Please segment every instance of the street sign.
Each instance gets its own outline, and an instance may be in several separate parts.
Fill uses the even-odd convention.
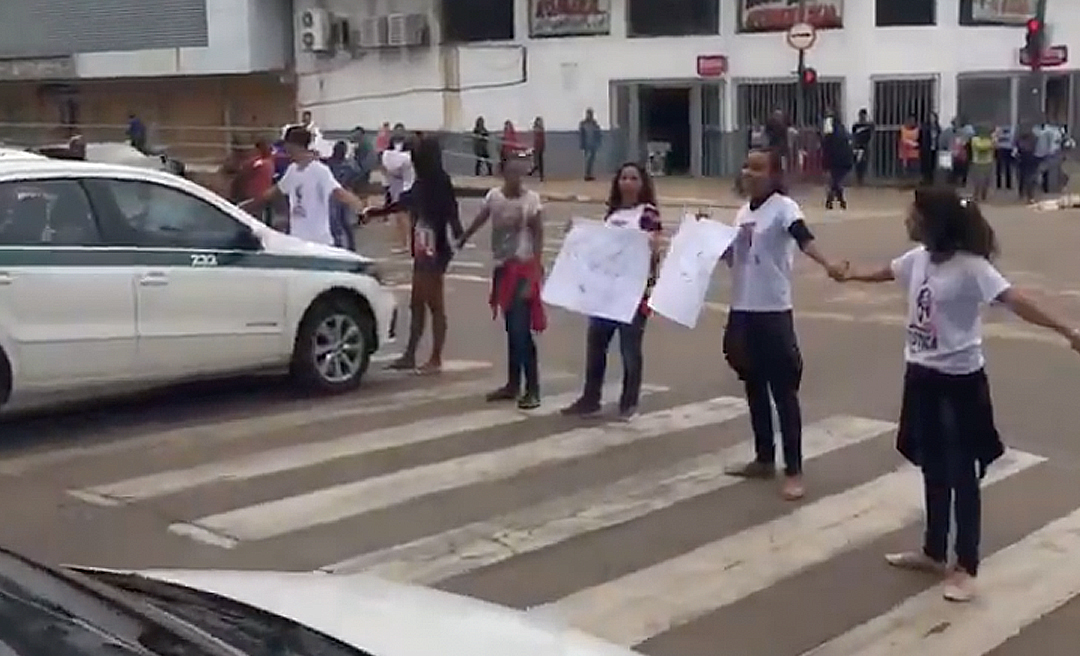
[[[724,55],[699,55],[697,58],[697,75],[700,77],[714,78],[715,77],[721,77],[727,73],[728,69],[728,58]]]
[[[812,25],[807,23],[796,23],[787,32],[786,39],[789,46],[794,49],[800,51],[805,51],[811,49],[816,42],[817,36],[816,28]]]
[[[1068,62],[1068,47],[1064,45],[1052,46],[1044,51],[1038,63],[1042,67],[1056,67],[1064,65]],[[1019,55],[1019,63],[1024,66],[1032,66],[1034,62],[1028,51],[1021,49]]]

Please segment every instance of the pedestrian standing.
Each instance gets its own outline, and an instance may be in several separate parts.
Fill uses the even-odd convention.
[[[274,165],[272,151],[268,142],[263,139],[258,139],[255,144],[246,162],[242,164],[237,175],[237,185],[239,192],[239,203],[246,205],[253,199],[261,198],[274,186]],[[252,215],[268,225],[272,225],[272,208],[265,207],[257,214]]]
[[[390,147],[391,129],[389,122],[384,122],[380,127],[376,136],[375,147],[376,153],[381,156],[382,153]]]
[[[495,312],[502,311],[507,335],[507,383],[486,396],[488,402],[517,401],[518,408],[527,410],[539,407],[541,395],[537,349],[533,334],[546,329],[546,319],[540,297],[542,279],[543,211],[540,196],[534,191],[523,188],[522,179],[529,165],[521,156],[508,161],[504,167],[502,184],[486,193],[480,212],[458,241],[458,250],[490,219],[492,256],[494,264],[490,303]]]
[[[742,172],[743,188],[750,199],[738,212],[735,222],[739,235],[724,257],[733,274],[733,291],[723,347],[727,362],[744,383],[750,414],[756,457],[752,462],[728,470],[729,475],[759,479],[775,478],[776,462],[772,407],[775,402],[780,427],[785,479],[781,492],[786,499],[795,500],[804,496],[802,460],[802,421],[799,397],[803,363],[794,326],[791,281],[795,249],[799,249],[838,280],[844,269],[828,260],[818,248],[800,206],[787,194],[779,152],[771,149],[767,151],[753,151],[748,155]]]
[[[922,185],[931,185],[935,183],[939,166],[939,155],[941,135],[940,119],[936,112],[931,112],[916,129],[918,163],[918,167],[921,174]]]
[[[410,326],[407,344],[401,356],[387,367],[392,370],[414,370],[419,374],[437,374],[441,372],[443,351],[448,329],[445,301],[445,274],[453,255],[451,233],[454,240],[460,239],[464,232],[460,221],[458,203],[451,179],[443,167],[442,150],[436,137],[427,136],[411,147],[417,181],[399,199],[380,208],[368,208],[364,213],[364,219],[391,214],[403,214],[411,220],[411,248],[413,263],[410,291]],[[427,312],[432,316],[432,349],[430,359],[421,367],[416,367],[416,354],[425,329]]]
[[[1015,152],[1016,144],[1014,131],[1012,125],[1001,125],[996,128],[993,134],[993,138],[995,145],[995,159],[996,189],[1012,190],[1013,172],[1015,165]]]
[[[500,160],[500,173],[510,159],[517,156],[521,149],[521,145],[515,128],[511,120],[506,120],[504,124],[501,140],[499,146]]]
[[[856,181],[859,186],[864,185],[869,166],[869,160],[870,146],[876,130],[874,123],[870,121],[867,109],[859,109],[858,120],[852,125],[852,140]]]
[[[969,146],[971,152],[970,177],[974,192],[974,198],[980,202],[987,200],[994,172],[995,143],[990,128],[986,126],[979,126],[970,141]]]
[[[474,175],[478,177],[482,175],[493,176],[493,170],[490,152],[490,134],[487,128],[483,117],[479,115],[476,119],[471,135],[473,154],[475,159],[474,170]]]
[[[832,109],[827,115],[822,137],[822,146],[823,164],[828,172],[829,178],[826,202],[826,209],[833,210],[834,202],[838,202],[841,209],[846,211],[847,205],[844,190],[844,181],[854,165],[854,155],[851,138],[842,122],[838,118]]]
[[[1053,330],[1066,338],[1072,349],[1080,353],[1080,332],[1047,313],[1008,283],[991,262],[998,249],[995,234],[975,203],[961,198],[952,188],[918,189],[905,222],[909,237],[920,244],[886,266],[866,271],[849,269],[843,279],[865,282],[897,281],[908,295],[905,384],[896,446],[902,455],[922,470],[926,508],[926,525],[922,550],[887,555],[888,564],[901,568],[932,572],[947,577],[943,595],[949,601],[964,602],[973,599],[978,571],[981,517],[980,482],[988,466],[1005,452],[995,425],[983,350],[980,310],[990,302],[1002,303],[1024,321]],[[955,520],[955,566],[950,572],[947,565],[950,522]]]
[[[339,201],[331,200],[331,228],[336,247],[356,252],[356,245],[353,221],[350,218],[347,206]],[[346,189],[354,190],[357,172],[353,163],[348,157],[348,144],[343,141],[338,141],[333,145],[331,156],[325,161],[339,184]]]
[[[578,126],[579,140],[579,146],[584,158],[584,180],[589,181],[595,180],[595,165],[596,157],[602,142],[602,130],[596,119],[593,108],[587,108],[584,117]]]
[[[623,370],[622,390],[618,408],[619,417],[627,421],[636,415],[643,378],[643,336],[650,311],[647,305],[648,297],[657,277],[660,259],[662,227],[656,203],[655,189],[648,173],[639,163],[625,163],[613,178],[607,202],[606,225],[614,228],[644,231],[650,235],[651,253],[648,282],[643,298],[630,324],[599,317],[589,317],[586,341],[586,369],[583,393],[575,402],[561,411],[563,415],[585,417],[600,413],[609,346],[614,336],[618,334]]]
[[[533,158],[532,167],[528,175],[537,175],[540,181],[543,182],[545,178],[545,166],[546,134],[544,123],[542,117],[537,116],[534,121],[532,129],[533,135],[532,160]]]
[[[331,201],[335,200],[345,204],[359,215],[364,211],[364,203],[358,197],[341,186],[334,177],[331,171],[311,149],[311,133],[303,126],[292,126],[285,131],[284,144],[292,161],[279,182],[247,207],[248,211],[256,215],[264,208],[272,205],[282,197],[287,198],[289,215],[288,230],[290,235],[314,243],[333,246],[335,242],[331,222]]]
[[[926,176],[925,148],[926,126],[921,126],[916,122],[916,118],[912,114],[901,127],[898,136],[898,155],[901,178],[906,182],[917,183],[921,170],[924,181]]]

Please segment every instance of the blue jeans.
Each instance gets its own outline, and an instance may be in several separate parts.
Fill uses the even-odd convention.
[[[594,169],[597,153],[597,149],[589,149],[584,151],[585,161],[585,178],[590,179],[594,178]]]
[[[334,238],[334,243],[337,247],[352,251],[356,250],[355,236],[349,220],[349,213],[346,206],[341,204],[336,201],[332,201],[330,209],[330,222],[331,232]]]
[[[587,335],[586,366],[586,378],[582,401],[589,406],[598,406],[601,402],[602,389],[605,377],[608,347],[617,332],[623,365],[623,384],[619,405],[622,410],[634,408],[638,405],[643,377],[643,337],[647,316],[639,311],[631,324],[626,324],[611,320],[593,317],[589,319]]]
[[[514,299],[504,313],[505,325],[507,336],[507,357],[508,369],[507,388],[514,390],[519,390],[524,377],[525,393],[539,396],[540,392],[538,365],[538,354],[532,331],[532,319],[530,301],[524,295],[526,281],[521,279],[515,292]],[[501,272],[497,270],[495,276],[501,276]]]

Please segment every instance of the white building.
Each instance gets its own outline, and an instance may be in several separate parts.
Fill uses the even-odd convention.
[[[298,101],[327,130],[400,121],[413,129],[468,133],[479,115],[496,134],[506,119],[526,133],[536,116],[542,116],[547,127],[549,169],[578,167],[576,130],[586,108],[592,108],[610,137],[605,140],[605,161],[610,163],[641,154],[650,140],[670,143],[672,168],[696,174],[724,174],[740,156],[748,126],[778,107],[806,123],[817,121],[824,106],[834,105],[850,124],[860,108],[868,108],[882,131],[893,129],[909,115],[938,112],[944,122],[961,112],[977,122],[1016,122],[1023,101],[1034,97],[1057,122],[1076,123],[1080,93],[1072,62],[1046,70],[1045,92],[1032,96],[1032,75],[1018,60],[1026,23],[1036,0],[807,0],[808,19],[821,27],[805,61],[820,75],[807,108],[797,105],[796,52],[786,43],[785,30],[796,17],[798,0],[681,0],[677,4],[650,0],[514,0],[512,12],[493,0],[325,0],[297,0],[299,14],[314,7],[339,34],[350,34],[346,46],[315,54],[298,39]],[[1047,21],[1053,43],[1080,57],[1080,13],[1072,0],[1049,0]],[[887,175],[892,155],[885,148],[875,168]]]

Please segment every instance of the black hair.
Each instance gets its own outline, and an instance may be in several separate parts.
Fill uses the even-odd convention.
[[[312,140],[312,134],[308,129],[300,125],[294,125],[287,129],[283,138],[284,143],[289,144],[303,148],[308,148]]]
[[[935,261],[945,261],[958,252],[970,253],[990,260],[998,254],[998,244],[994,230],[986,220],[977,204],[972,200],[961,197],[951,186],[920,187],[914,194],[915,223],[912,238],[924,245]]]
[[[623,170],[629,167],[636,170],[641,180],[641,187],[639,193],[638,204],[657,205],[657,200],[653,181],[647,170],[638,162],[629,161],[619,166],[612,180],[606,205],[608,215],[622,207],[622,198],[619,186],[619,179]]]
[[[414,169],[418,179],[432,180],[446,175],[443,163],[443,155],[441,145],[437,138],[429,135],[414,142],[411,151]]]

